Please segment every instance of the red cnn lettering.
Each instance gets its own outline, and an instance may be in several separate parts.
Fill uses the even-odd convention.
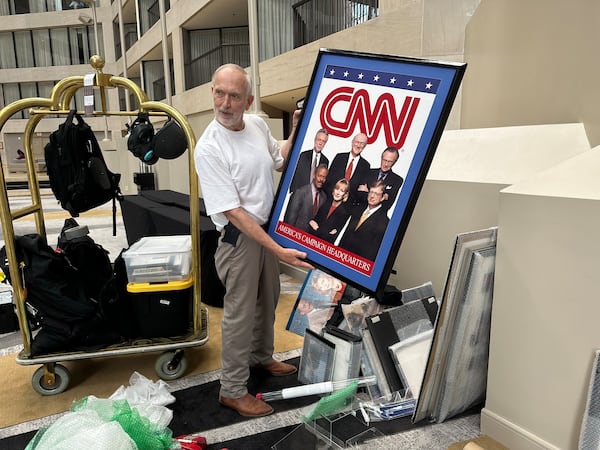
[[[383,131],[387,145],[401,149],[405,142],[421,99],[410,96],[406,96],[398,114],[396,109],[395,98],[389,93],[384,93],[378,97],[372,109],[368,91],[361,89],[356,90],[351,87],[340,87],[335,89],[325,98],[320,113],[320,119],[322,127],[328,130],[330,134],[344,138],[349,137],[357,131],[367,134],[369,144],[376,140],[381,128]],[[346,112],[346,116],[336,121],[340,108]]]

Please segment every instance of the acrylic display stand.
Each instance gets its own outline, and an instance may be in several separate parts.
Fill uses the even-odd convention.
[[[377,429],[369,426],[361,419],[349,412],[344,412],[325,417],[325,416],[320,417],[315,420],[304,423],[300,425],[282,439],[272,446],[272,450],[318,449],[320,450],[333,449],[352,448],[371,439],[385,436]]]

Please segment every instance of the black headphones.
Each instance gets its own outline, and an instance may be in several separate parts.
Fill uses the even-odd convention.
[[[148,114],[140,112],[135,120],[131,125],[127,125],[129,132],[129,136],[127,144],[130,151],[143,162],[147,164],[155,164],[159,158],[155,153],[153,149],[154,128],[149,120]]]
[[[147,113],[139,113],[135,121],[128,127],[130,134],[128,140],[128,149],[137,157],[142,161],[149,165],[154,164],[161,158],[166,159],[175,159],[184,153],[187,148],[187,139],[183,130],[176,121],[170,117],[161,129],[155,134]]]

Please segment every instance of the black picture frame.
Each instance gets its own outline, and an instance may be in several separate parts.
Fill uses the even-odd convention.
[[[365,292],[381,295],[385,286],[456,95],[467,64],[434,61],[422,59],[339,50],[321,49],[318,55],[288,159],[288,165],[281,179],[267,229],[270,236],[281,245],[306,252],[308,261],[348,282]],[[383,150],[389,147],[397,148],[400,155],[392,171],[403,179],[400,186],[395,192],[395,200],[387,207],[385,217],[380,214],[383,231],[382,236],[370,233],[360,242],[369,248],[369,256],[348,251],[343,244],[345,233],[351,233],[348,219],[339,231],[339,240],[332,242],[322,239],[305,229],[286,222],[286,213],[290,203],[290,190],[302,152],[312,148],[317,131],[324,128],[328,131],[328,140],[322,152],[332,163],[336,156],[349,152],[353,136],[363,132],[367,137],[367,145],[360,155],[372,169],[379,168]],[[348,210],[357,216],[360,204],[353,199],[352,205],[346,204]],[[359,181],[351,179],[351,191]],[[336,181],[327,180],[326,184],[330,188]],[[363,162],[363,174],[367,170]],[[376,256],[371,256],[374,248]]]
[[[331,381],[336,347],[335,344],[309,329],[307,329],[304,338],[303,346],[298,373],[298,381],[304,384],[311,384]]]

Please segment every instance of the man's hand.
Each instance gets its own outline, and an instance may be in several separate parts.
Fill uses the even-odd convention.
[[[276,171],[282,172],[287,164],[288,156],[291,149],[292,141],[295,134],[297,125],[301,114],[301,110],[295,110],[293,114],[292,124],[292,128],[289,136],[285,143],[282,145],[281,150],[282,158],[283,156],[285,163]]]
[[[295,249],[281,247],[281,250],[277,254],[278,258],[282,261],[295,267],[299,267],[304,268],[309,270],[313,270],[315,268],[313,266],[305,261],[306,253],[299,251]]]
[[[225,211],[224,214],[232,224],[242,232],[276,255],[282,261],[296,267],[301,267],[312,270],[314,267],[303,260],[308,256],[306,254],[295,249],[285,248],[276,243],[252,217],[240,206],[231,210]]]
[[[292,127],[295,129],[299,121],[302,109],[296,109],[293,114],[292,123]]]

